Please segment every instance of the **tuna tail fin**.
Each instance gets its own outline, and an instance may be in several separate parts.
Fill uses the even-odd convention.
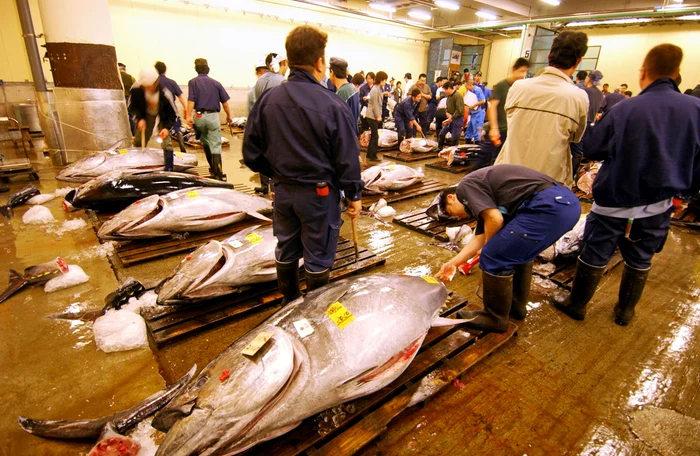
[[[158,392],[127,410],[108,416],[92,420],[55,421],[36,420],[20,416],[18,420],[19,426],[26,432],[42,437],[62,439],[97,439],[101,434],[108,423],[112,422],[117,432],[123,432],[157,411],[164,406],[180,393],[193,377],[196,370],[196,364],[186,375],[165,389]]]
[[[247,212],[247,216],[248,215],[254,218],[268,222],[272,222],[273,221],[269,218],[259,213],[254,211],[249,211],[251,212]]]
[[[455,326],[472,321],[467,319],[457,319],[438,317],[434,317],[431,323],[431,327],[448,326]]]
[[[0,206],[0,214],[4,215],[5,216],[7,220],[11,220],[13,217],[13,212],[12,208],[8,205],[2,205],[4,206]]]
[[[13,295],[22,288],[28,283],[17,271],[11,269],[9,272],[9,284],[7,289],[0,293],[0,304],[6,300]]]

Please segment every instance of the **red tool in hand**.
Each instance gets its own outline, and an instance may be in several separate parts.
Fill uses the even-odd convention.
[[[458,266],[457,268],[459,272],[465,275],[469,274],[473,268],[474,267],[479,263],[480,258],[480,254],[477,254],[466,262]]]

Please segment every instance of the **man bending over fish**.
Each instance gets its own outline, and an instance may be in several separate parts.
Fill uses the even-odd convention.
[[[341,225],[340,190],[344,190],[349,206],[348,215],[354,219],[360,214],[363,183],[361,179],[355,119],[343,100],[320,84],[326,72],[325,51],[328,35],[310,26],[301,26],[294,29],[286,38],[287,59],[291,70],[288,81],[263,93],[253,107],[248,118],[243,144],[244,163],[251,169],[273,179],[275,194],[273,220],[274,234],[277,238],[276,267],[280,289],[286,304],[300,296],[298,278],[299,260],[303,255],[308,291],[328,284],[330,268],[333,264]]]
[[[473,217],[478,220],[474,238],[454,258],[443,265],[436,277],[448,281],[454,276],[457,266],[464,263],[481,251],[480,264],[482,270],[484,310],[475,311],[459,311],[459,317],[470,321],[464,325],[470,328],[504,333],[508,326],[508,316],[518,319],[524,319],[527,313],[527,305],[532,273],[532,262],[535,257],[572,228],[579,219],[581,210],[579,201],[573,193],[545,174],[520,166],[503,164],[480,169],[471,173],[462,179],[457,186],[443,190],[440,196],[440,210],[453,217],[464,218]]]
[[[129,101],[129,112],[134,115],[137,130],[134,142],[135,147],[146,147],[152,133],[156,119],[159,118],[159,135],[164,155],[165,171],[173,171],[174,156],[170,132],[177,119],[174,97],[170,90],[160,85],[159,75],[155,68],[146,68],[141,71],[138,79],[131,89]],[[145,144],[141,144],[142,131],[144,131]]]

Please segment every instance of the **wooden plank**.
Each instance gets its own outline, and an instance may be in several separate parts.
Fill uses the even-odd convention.
[[[576,266],[576,260],[574,256],[570,260],[562,263],[556,264],[556,268],[551,272],[546,274],[539,272],[535,269],[534,273],[542,277],[550,280],[560,286],[566,288],[571,288],[575,274]],[[609,262],[604,271],[604,275],[608,273],[624,261],[623,260],[619,252],[616,252]]]
[[[437,152],[415,153],[405,153],[398,151],[400,152],[392,152],[384,153],[383,156],[384,159],[388,158],[394,160],[402,162],[414,162],[423,160],[433,158],[437,156]]]
[[[395,192],[391,192],[385,195],[369,195],[363,196],[362,202],[364,210],[368,210],[370,206],[382,198],[386,200],[389,203],[401,201],[432,193],[438,192],[447,187],[448,185],[434,179],[428,178],[419,183]]]
[[[517,332],[517,326],[510,321],[508,331],[503,334],[492,333],[478,340],[474,344],[458,353],[449,359],[443,361],[443,365],[434,370],[420,381],[409,385],[401,393],[385,403],[378,409],[365,417],[355,425],[327,443],[312,454],[316,456],[341,456],[355,454],[386,430],[389,423],[404,410],[416,403],[416,396],[425,400],[444,388],[478,362],[483,359],[505,343]]]
[[[448,166],[446,161],[443,159],[439,159],[424,165],[428,168],[444,171],[454,174],[459,174],[464,175],[470,172],[475,169],[475,165],[457,166]]]
[[[393,217],[393,222],[408,229],[431,237],[442,242],[450,242],[446,232],[446,228],[451,227],[460,226],[466,224],[474,228],[476,224],[476,219],[469,219],[446,221],[438,221],[433,219],[426,214],[426,209],[421,209]]]

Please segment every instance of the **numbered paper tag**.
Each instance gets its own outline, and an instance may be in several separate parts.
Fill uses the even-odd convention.
[[[294,321],[293,324],[299,335],[299,336],[303,338],[308,336],[314,332],[314,331],[310,323],[307,319],[299,319],[301,320]]]
[[[247,235],[246,234],[245,239],[253,245],[263,241],[263,239],[259,234],[255,233],[251,233]]]
[[[127,149],[119,149],[118,152],[119,154],[124,155],[128,154],[128,153]]]
[[[230,244],[232,247],[237,249],[238,248],[242,247],[243,245],[239,240],[235,240],[230,243]]]
[[[182,152],[174,152],[174,155],[180,157],[184,156],[185,154]]]
[[[265,332],[261,332],[242,350],[242,354],[249,356],[253,356],[272,338],[272,334]]]
[[[167,195],[166,194],[166,198],[173,200],[179,198],[179,195],[176,193],[171,193]]]
[[[193,190],[186,192],[186,195],[190,198],[196,198],[200,196],[198,192],[196,190]]]
[[[438,280],[432,277],[428,276],[422,276],[421,278],[427,282],[427,283],[434,284],[439,284]]]
[[[395,170],[395,165],[389,165],[388,164],[387,169],[394,171],[392,170]]]
[[[341,329],[342,329],[352,322],[354,321],[354,317],[349,310],[344,307],[344,305],[339,302],[334,302],[326,311],[326,313],[335,324]]]

